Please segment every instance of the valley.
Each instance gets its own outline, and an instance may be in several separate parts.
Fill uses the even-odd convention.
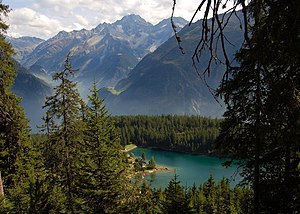
[[[27,81],[16,82],[14,88],[19,88],[15,92],[23,98],[23,103],[29,102],[33,99],[41,101],[46,97],[54,86],[51,76],[53,72],[61,70],[68,51],[72,53],[72,67],[80,70],[73,80],[77,82],[77,88],[85,101],[94,80],[95,80],[100,88],[100,96],[105,99],[106,106],[113,115],[159,115],[164,114],[185,115],[200,115],[221,118],[225,108],[221,100],[212,94],[212,90],[216,89],[222,78],[222,64],[217,64],[212,67],[214,71],[205,84],[198,75],[191,60],[193,49],[198,39],[197,34],[200,30],[198,22],[186,27],[187,21],[181,18],[175,19],[180,35],[183,39],[185,50],[184,56],[179,51],[176,39],[172,36],[173,32],[169,20],[163,20],[156,25],[152,25],[137,15],[129,15],[114,23],[110,24],[104,23],[91,30],[84,30],[59,33],[54,37],[44,41],[32,38],[29,43],[27,38],[15,40],[11,38],[9,40],[16,49],[18,59],[23,67],[27,68],[28,73],[43,81],[37,84],[43,85],[45,81],[49,87],[46,94],[42,91],[34,96],[34,90],[30,95],[30,87]],[[237,19],[231,19],[230,26],[226,32],[232,41],[232,46],[228,47],[230,55],[232,58],[242,38],[242,31],[234,25]],[[29,106],[24,104],[25,111],[29,117],[33,131],[37,131],[36,126],[40,124],[40,119],[43,115],[39,105]],[[202,70],[207,62],[203,56],[204,61],[198,65],[198,70]],[[28,52],[21,51],[25,48],[26,43]],[[20,93],[27,90],[28,94]],[[35,116],[31,113],[35,111]]]
[[[214,72],[205,84],[198,75],[191,60],[193,52],[191,47],[195,46],[198,39],[196,33],[200,30],[198,22],[186,27],[187,21],[181,18],[174,19],[180,30],[180,36],[184,39],[185,55],[180,54],[169,20],[163,20],[156,25],[152,25],[137,15],[129,15],[114,23],[110,24],[104,23],[91,30],[83,30],[67,32],[63,31],[48,40],[40,40],[36,38],[8,38],[16,50],[17,69],[19,73],[12,89],[18,95],[22,97],[22,104],[29,119],[32,132],[37,133],[45,112],[42,108],[46,97],[51,95],[55,84],[51,78],[52,74],[62,69],[66,54],[70,53],[73,69],[79,69],[78,73],[73,79],[77,84],[77,88],[85,101],[94,80],[100,88],[100,97],[104,98],[108,111],[112,113],[116,126],[121,134],[121,142],[123,146],[133,142],[140,147],[153,148],[160,150],[135,149],[131,152],[138,155],[140,151],[144,151],[148,154],[157,153],[158,163],[169,166],[169,161],[161,162],[161,157],[171,155],[173,160],[178,159],[179,166],[171,166],[180,176],[190,172],[180,171],[193,162],[189,163],[182,162],[184,166],[180,165],[181,156],[185,158],[195,156],[185,156],[188,154],[217,155],[213,149],[213,143],[219,132],[219,126],[224,109],[221,99],[217,102],[206,84],[213,88],[217,87],[222,77],[222,64],[213,65]],[[233,171],[224,171],[220,168],[216,169],[213,167],[222,165],[212,157],[206,157],[210,160],[203,162],[217,165],[204,166],[205,175],[198,174],[187,177],[182,176],[183,181],[191,186],[193,182],[202,182],[209,178],[209,173],[214,172],[217,180],[226,175],[233,174]],[[174,171],[158,172],[154,187],[164,187],[174,175]],[[228,31],[228,35],[235,44],[239,43],[242,36],[241,31],[234,26]],[[207,62],[203,61],[197,69],[203,69]],[[232,58],[236,48],[232,47],[229,52]],[[212,117],[217,119],[205,118],[197,115]]]
[[[282,1],[217,1],[203,0],[194,5],[187,1],[183,2],[151,1],[98,1],[12,1],[10,6],[0,1],[0,213],[204,213],[208,214],[219,213],[298,213],[300,193],[300,148],[299,144],[300,100],[299,7],[298,0]],[[192,16],[190,22],[174,16],[183,12]]]

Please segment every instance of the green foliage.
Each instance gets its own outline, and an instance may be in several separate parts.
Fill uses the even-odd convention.
[[[188,199],[185,197],[185,193],[184,188],[180,185],[180,181],[177,180],[177,174],[173,177],[175,178],[170,181],[168,186],[165,191],[165,200],[163,204],[162,209],[163,213],[172,213],[177,214],[192,213],[192,211],[191,207],[189,207]]]
[[[17,166],[16,165],[19,158],[27,148],[29,141],[28,135],[29,133],[28,121],[25,117],[24,111],[20,105],[20,99],[13,94],[10,89],[16,76],[16,72],[12,58],[13,50],[10,44],[5,41],[4,34],[8,27],[2,20],[2,15],[6,16],[9,11],[9,7],[7,5],[0,3],[0,11],[1,15],[0,22],[0,83],[0,169],[5,186],[9,188],[13,186],[13,178],[17,170]]]
[[[300,61],[299,47],[300,41],[298,29],[294,24],[299,17],[300,7],[296,0],[291,1],[276,1],[258,2],[250,5],[250,10],[254,11],[250,15],[253,19],[253,23],[250,23],[252,36],[248,39],[246,47],[240,49],[236,56],[240,65],[230,71],[230,77],[219,87],[219,93],[226,98],[227,109],[219,138],[217,142],[217,147],[227,155],[231,155],[234,159],[239,159],[243,168],[244,181],[254,187],[255,213],[265,212],[270,213],[295,213],[298,202],[300,198],[299,191],[300,185],[292,185],[299,183],[300,179],[298,168],[300,145],[299,131],[300,117],[300,104],[299,99],[300,77],[299,73]]]
[[[50,182],[56,183],[61,187],[63,192],[65,193],[67,209],[72,213],[80,207],[80,197],[76,190],[77,179],[80,179],[80,166],[78,162],[82,154],[83,131],[84,125],[81,119],[81,107],[82,101],[74,83],[69,79],[74,76],[74,75],[77,70],[73,70],[70,61],[70,53],[65,62],[64,69],[60,72],[54,74],[53,79],[60,82],[54,89],[54,96],[47,97],[44,108],[47,108],[46,116],[44,119],[45,123],[44,128],[47,132],[48,138],[45,144],[44,157],[45,155],[45,167],[51,174]]]
[[[114,117],[117,126],[121,134],[121,141],[122,145],[133,143],[139,146],[158,148],[182,152],[207,154],[213,152],[213,143],[219,133],[219,125],[222,120],[218,119],[214,119],[197,116],[179,116],[163,115],[161,116],[122,116]]]
[[[5,198],[6,197],[1,196],[0,199],[0,213],[11,213],[13,210],[13,205],[10,201]]]
[[[155,159],[154,161],[154,156],[152,156],[147,167],[149,169],[154,169],[156,166]]]
[[[162,213],[201,213],[205,214],[220,213],[229,214],[236,213],[253,213],[251,201],[253,196],[252,190],[247,187],[240,187],[236,186],[231,190],[229,183],[226,179],[223,179],[217,183],[214,180],[213,175],[202,185],[198,187],[194,184],[193,186],[186,189],[182,186],[181,186],[175,174],[175,178],[170,181],[168,186],[162,193],[163,197],[163,201],[161,205],[160,205]]]
[[[119,209],[122,200],[124,196],[124,191],[126,180],[126,167],[124,154],[121,151],[121,147],[119,141],[119,137],[115,129],[114,123],[109,114],[104,104],[104,102],[99,96],[98,90],[95,82],[93,88],[89,97],[90,105],[87,109],[87,123],[85,132],[84,143],[85,141],[84,157],[81,161],[81,174],[82,178],[77,185],[77,188],[81,188],[82,193],[86,201],[85,207],[87,212],[98,213],[108,213]]]
[[[1,193],[1,203],[0,208],[3,213],[16,211],[18,207],[27,212],[31,205],[29,202],[32,198],[28,195],[21,194],[17,196],[18,200],[13,200],[16,198],[14,193],[21,189],[29,183],[34,170],[33,157],[34,157],[33,146],[29,136],[29,132],[28,121],[25,117],[24,111],[20,105],[20,99],[15,96],[10,90],[16,74],[12,58],[13,52],[11,45],[6,42],[3,34],[8,27],[2,20],[3,16],[6,16],[9,11],[8,6],[0,3],[0,11],[1,15],[0,22],[0,84],[0,161],[1,181],[4,188],[4,193]]]
[[[47,139],[45,135],[33,135],[31,139],[33,147],[30,153],[30,157],[24,160],[20,165],[23,167],[18,170],[18,174],[25,167],[27,178],[21,177],[19,186],[18,186],[10,191],[10,199],[13,204],[13,213],[35,213],[42,212],[47,213],[63,211],[67,211],[66,203],[67,199],[62,187],[58,185],[56,185],[50,170],[47,168],[44,150],[46,145]]]

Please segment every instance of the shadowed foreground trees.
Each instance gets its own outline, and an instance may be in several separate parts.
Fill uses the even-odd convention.
[[[253,191],[248,187],[241,187],[235,186],[234,188],[230,188],[229,182],[225,179],[223,179],[218,182],[215,181],[212,175],[210,177],[207,181],[197,187],[195,184],[191,187],[185,187],[181,185],[177,175],[176,174],[164,190],[152,190],[151,193],[154,197],[149,203],[150,203],[149,213],[162,213],[171,214],[175,213],[182,214],[192,213],[215,214],[236,214],[253,213],[253,206],[250,199],[253,197]],[[148,191],[142,190],[146,193]],[[143,188],[148,188],[144,186]]]
[[[11,204],[5,200],[6,196],[11,197],[16,196],[20,199],[22,199],[21,190],[27,183],[33,169],[32,165],[33,161],[32,154],[32,146],[29,135],[29,131],[28,121],[25,117],[25,114],[20,104],[20,99],[14,94],[10,90],[17,72],[14,67],[14,61],[12,60],[13,50],[10,44],[5,41],[5,37],[4,35],[8,27],[2,19],[10,11],[8,5],[2,4],[2,0],[0,3],[0,81],[0,172],[4,192],[1,193],[0,198],[0,209],[2,213],[3,208],[10,210]],[[15,203],[17,207],[20,203],[16,200]]]
[[[198,68],[196,62],[203,63],[201,57],[202,53],[208,50],[210,57],[207,63],[207,69],[200,74],[205,78],[211,74],[211,63],[220,63],[226,65],[223,79],[217,91],[217,95],[223,97],[227,107],[220,135],[217,141],[217,147],[225,154],[230,155],[235,159],[241,160],[245,182],[252,185],[254,190],[254,213],[297,213],[299,209],[300,191],[299,161],[300,143],[299,133],[300,117],[300,54],[299,50],[300,44],[300,5],[298,0],[252,0],[232,1],[233,6],[229,6],[227,1],[219,1],[201,0],[195,14],[204,9],[203,19],[200,23],[202,27],[193,58],[195,67]],[[232,63],[226,51],[226,46],[230,45],[230,39],[224,34],[228,21],[233,16],[237,16],[237,8],[242,8],[241,26],[244,33],[244,41],[236,56],[236,61]],[[217,55],[216,47],[222,47],[221,55]],[[226,9],[224,14],[219,14],[221,10]],[[209,21],[209,14],[213,15]],[[178,41],[181,46],[179,37],[177,36]]]

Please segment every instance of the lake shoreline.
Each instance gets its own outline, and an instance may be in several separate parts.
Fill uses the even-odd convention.
[[[153,147],[141,146],[137,146],[134,148],[142,148],[154,150],[161,151],[173,152],[183,154],[187,154],[195,156],[205,156],[221,158],[228,158],[224,155],[217,154],[210,152],[211,153],[192,152],[180,151],[178,150],[166,149],[158,147]]]
[[[176,169],[176,174],[179,178],[180,182],[188,186],[192,186],[195,182],[198,185],[206,181],[209,177],[212,174],[216,180],[220,180],[224,177],[230,179],[232,184],[233,185],[238,183],[240,179],[239,175],[236,174],[237,166],[233,165],[229,168],[222,166],[224,160],[218,157],[214,157],[205,155],[186,155],[182,153],[161,150],[157,150],[139,147],[132,151],[132,152],[135,157],[140,157],[144,153],[146,157],[155,157],[156,167],[161,166],[160,170],[153,170],[147,171],[145,165],[144,172],[140,170],[140,173],[134,173],[138,176],[138,180],[145,179],[148,181],[151,180],[151,185],[156,188],[164,188],[168,185],[169,181],[173,179],[175,174],[173,169]],[[169,170],[164,170],[166,165]]]
[[[140,175],[141,175],[143,179],[147,176],[151,174],[162,173],[168,173],[176,171],[174,170],[176,169],[168,166],[160,165],[155,165],[157,166],[153,169],[151,169],[147,170],[147,169],[143,171],[138,171],[134,173],[135,176]]]
[[[134,149],[138,148],[139,147],[134,144],[129,144],[131,145],[126,145],[124,151],[127,152],[128,152]]]

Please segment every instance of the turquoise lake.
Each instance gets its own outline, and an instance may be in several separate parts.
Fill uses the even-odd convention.
[[[144,152],[146,155],[146,159],[149,160],[153,155],[157,165],[165,166],[174,169],[170,171],[159,171],[146,177],[148,181],[152,180],[151,187],[158,188],[162,188],[166,187],[171,179],[174,178],[175,172],[178,176],[178,180],[180,181],[182,186],[192,186],[194,182],[198,185],[204,182],[209,178],[210,174],[212,174],[217,182],[224,177],[229,179],[231,185],[238,184],[241,179],[240,176],[236,175],[237,166],[233,166],[228,168],[221,166],[224,160],[217,157],[205,156],[199,156],[187,154],[159,150],[155,150],[143,148],[137,148],[129,152],[132,153],[137,157],[140,157]]]

